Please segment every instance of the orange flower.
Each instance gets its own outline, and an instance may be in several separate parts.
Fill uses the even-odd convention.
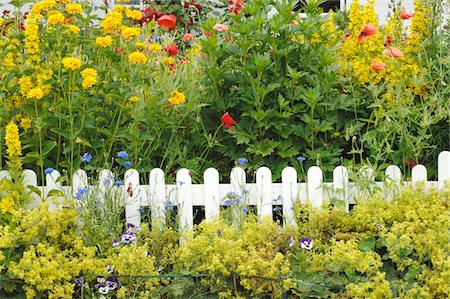
[[[194,39],[194,38],[193,34],[189,33],[187,33],[183,36],[182,41],[185,42],[190,41]]]
[[[171,30],[175,29],[176,17],[175,15],[171,14],[167,15],[164,15],[157,19],[158,25],[162,28]]]
[[[385,63],[381,62],[379,62],[375,59],[373,59],[371,63],[371,67],[373,70],[380,71],[385,69],[386,65]]]
[[[416,13],[406,13],[406,10],[403,6],[402,8],[402,12],[401,10],[400,18],[403,20],[407,20],[416,15],[414,14]]]
[[[389,46],[389,47],[385,49],[383,53],[387,56],[389,57],[393,57],[397,59],[397,58],[404,57],[404,54],[397,48]]]
[[[358,43],[360,43],[368,39],[377,33],[377,29],[375,25],[371,24],[366,24],[361,30],[359,33],[358,38]]]
[[[233,125],[236,124],[236,121],[230,116],[228,112],[227,112],[221,117],[222,123],[222,125],[227,128],[231,130],[235,130],[234,129]]]

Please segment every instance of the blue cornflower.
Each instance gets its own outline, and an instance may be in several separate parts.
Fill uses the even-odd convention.
[[[129,156],[127,152],[125,151],[121,151],[117,153],[117,157],[120,158],[127,159]]]
[[[123,185],[123,184],[120,180],[116,180],[115,183],[115,185],[119,187]]]
[[[281,207],[280,206],[276,206],[271,210],[274,212],[276,212],[281,211]]]
[[[45,174],[50,174],[55,170],[53,168],[49,167],[50,168],[46,168],[44,171]]]
[[[225,200],[223,205],[226,207],[230,207],[232,205],[232,201],[230,200]]]
[[[296,159],[297,161],[302,162],[306,160],[306,158],[301,156],[298,156]]]
[[[77,200],[81,200],[82,196],[87,193],[88,193],[89,189],[86,187],[82,187],[78,189],[75,195],[75,197]]]
[[[129,161],[126,161],[122,164],[126,167],[131,167],[132,165],[133,164]]]
[[[242,210],[242,212],[247,213],[248,212],[248,208],[247,207],[243,207]]]
[[[173,206],[173,202],[169,200],[165,202],[164,201],[164,205],[167,207],[172,207]]]
[[[87,162],[87,163],[91,162],[92,158],[92,155],[88,153],[85,153],[82,157],[81,162]]]
[[[237,160],[238,164],[243,166],[244,165],[248,163],[248,159],[242,157]]]

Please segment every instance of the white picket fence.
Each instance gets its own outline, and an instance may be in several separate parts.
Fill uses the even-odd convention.
[[[123,181],[123,186],[118,187],[114,186],[115,179],[113,173],[108,170],[102,170],[97,181],[97,190],[103,190],[107,188],[121,188],[125,209],[126,221],[137,225],[141,224],[141,207],[150,207],[152,220],[164,220],[168,202],[178,207],[178,214],[181,228],[192,229],[194,206],[204,206],[206,220],[211,220],[218,216],[228,193],[233,192],[245,199],[246,203],[251,206],[256,206],[257,214],[261,217],[272,216],[274,206],[281,207],[284,223],[295,225],[293,206],[296,201],[304,203],[308,201],[315,207],[319,207],[326,201],[331,199],[344,201],[346,212],[356,199],[366,196],[368,189],[360,182],[356,184],[349,181],[349,174],[347,168],[340,166],[335,168],[333,172],[333,182],[323,182],[323,172],[319,167],[314,166],[308,169],[304,182],[299,182],[297,171],[292,167],[286,167],[282,172],[281,183],[273,183],[271,171],[268,167],[262,167],[257,170],[254,183],[247,182],[245,170],[239,167],[233,168],[230,175],[230,184],[219,184],[219,173],[215,168],[210,168],[204,171],[204,184],[193,184],[189,169],[180,169],[176,174],[176,184],[165,184],[165,177],[163,171],[157,168],[152,170],[149,175],[148,185],[141,185],[138,171],[131,169],[126,171]],[[438,181],[434,182],[427,181],[427,169],[422,165],[416,165],[412,170],[411,181],[406,182],[401,180],[401,172],[398,166],[389,166],[386,170],[386,182],[373,182],[373,170],[366,168],[361,173],[361,177],[366,178],[371,188],[378,187],[386,192],[386,196],[390,196],[404,186],[424,180],[426,188],[442,189],[445,180],[450,180],[450,150],[439,153],[438,160]],[[91,189],[96,189],[88,185],[88,178],[85,171],[79,170],[75,173],[72,186],[63,186],[57,180],[60,175],[58,170],[46,175],[46,186],[37,186],[37,174],[30,170],[25,170],[24,175],[25,184],[35,186],[40,189],[44,197],[49,194],[50,190],[59,190],[68,196],[73,196],[79,188],[87,187]],[[8,171],[0,171],[0,179],[9,176]]]

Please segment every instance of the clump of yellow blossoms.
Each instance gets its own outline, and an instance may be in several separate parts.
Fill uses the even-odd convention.
[[[93,86],[97,81],[97,76],[98,74],[96,70],[92,68],[85,68],[81,73],[82,79],[83,77],[82,87],[84,88],[88,88]]]
[[[14,122],[10,122],[6,127],[5,141],[7,149],[7,153],[9,157],[17,157],[21,155],[22,153],[22,149],[20,140],[19,135],[19,131],[18,127]]]
[[[68,3],[66,7],[66,12],[69,14],[81,14],[83,12],[83,8],[81,4],[75,3]]]
[[[155,44],[153,43],[148,45],[149,51],[154,53],[157,54],[161,52],[162,50],[162,46],[159,44]]]
[[[186,97],[185,99],[185,95],[177,90],[175,90],[172,95],[168,100],[168,102],[172,105],[177,105],[185,103]]]
[[[78,26],[74,25],[69,25],[65,31],[66,33],[75,34],[76,34],[80,32],[80,28]]]
[[[60,12],[56,10],[52,10],[48,12],[48,16],[47,23],[50,25],[55,25],[64,23],[65,18],[63,14]]]
[[[141,11],[137,10],[127,10],[125,13],[126,17],[131,18],[129,19],[137,20],[137,21],[142,19],[142,15]]]
[[[130,62],[138,64],[145,64],[147,62],[147,58],[143,53],[139,52],[134,52],[130,54],[128,58],[129,58]]]
[[[66,57],[62,59],[62,63],[65,69],[76,70],[80,68],[82,63],[80,59],[73,57]]]
[[[128,41],[139,36],[141,33],[141,29],[136,27],[131,27],[123,26],[121,29],[121,34],[124,38],[124,39]]]
[[[100,25],[106,34],[112,34],[116,32],[120,27],[122,23],[123,18],[122,13],[115,11],[113,11],[107,14],[106,13],[105,19],[100,22]]]
[[[111,36],[106,36],[104,37],[97,37],[95,41],[96,45],[104,48],[108,47],[112,45],[112,40]]]

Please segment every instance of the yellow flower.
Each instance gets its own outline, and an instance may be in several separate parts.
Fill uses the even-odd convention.
[[[88,77],[85,77],[82,83],[82,87],[84,88],[88,88],[93,86],[97,82],[96,77],[90,76],[86,76]]]
[[[67,33],[76,34],[80,32],[80,28],[78,26],[74,25],[69,25],[67,29],[64,31]]]
[[[15,123],[11,121],[6,127],[5,142],[7,149],[7,153],[9,157],[17,157],[21,155],[21,143],[19,137],[19,132],[18,127]]]
[[[44,93],[42,89],[39,86],[28,91],[26,97],[30,99],[42,99],[44,97]]]
[[[32,122],[31,118],[27,117],[22,117],[20,121],[20,126],[25,130],[27,130],[31,128],[31,122]]]
[[[4,22],[4,20],[1,16],[0,18],[0,26],[3,26]]]
[[[0,203],[0,207],[2,214],[9,213],[11,213],[14,209],[14,199],[11,195],[7,195],[2,198]]]
[[[185,103],[185,95],[177,90],[175,90],[172,95],[169,99],[168,102],[172,105],[176,105]]]
[[[54,10],[52,10],[48,12],[48,18],[47,23],[50,25],[62,24],[64,22],[65,18],[63,14],[58,11]]]
[[[133,96],[129,98],[129,101],[135,103],[139,101],[139,97],[135,96]]]
[[[66,7],[66,12],[69,14],[81,14],[83,12],[83,8],[81,4],[75,3],[68,3]]]
[[[106,13],[105,19],[100,22],[100,25],[106,34],[111,34],[115,32],[119,27],[121,25],[123,17],[121,12],[114,11],[107,14]],[[115,5],[114,10],[117,9]]]
[[[111,36],[107,36],[103,37],[97,37],[95,41],[97,46],[103,47],[104,48],[108,47],[112,45],[112,40]]]
[[[81,73],[81,75],[83,78],[90,77],[97,77],[98,74],[96,70],[92,68],[88,68],[84,69]]]
[[[39,2],[34,5],[33,6],[31,10],[32,14],[37,15],[37,14],[41,14],[42,11],[46,11],[52,8],[57,5],[56,1],[52,0],[45,0],[40,2]]]
[[[162,46],[158,44],[153,44],[153,43],[148,45],[149,51],[155,53],[160,53],[162,50]]]
[[[136,41],[135,46],[141,48],[143,48],[147,45],[143,42],[137,42]]]
[[[123,26],[121,32],[122,35],[127,41],[133,39],[134,37],[138,37],[141,33],[141,29],[140,28]]]
[[[171,57],[166,57],[168,56],[164,57],[163,58],[163,62],[166,64],[171,65],[175,64],[175,59]]]
[[[132,63],[136,63],[145,64],[147,61],[147,57],[143,54],[140,52],[134,52],[129,55],[129,59]]]
[[[66,57],[62,59],[62,62],[65,69],[69,69],[74,70],[79,69],[81,66],[81,60],[77,58],[71,57]]]
[[[142,16],[142,15],[141,11],[137,10],[127,10],[125,13],[126,17],[127,17],[134,20],[141,20]]]
[[[20,77],[18,81],[20,89],[20,93],[23,95],[27,95],[30,89],[32,88],[33,84],[29,76],[25,76],[21,78]]]

